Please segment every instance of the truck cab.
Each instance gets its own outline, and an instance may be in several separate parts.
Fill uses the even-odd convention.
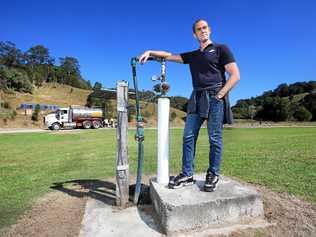
[[[54,112],[47,115],[44,120],[47,127],[52,130],[58,130],[61,128],[65,128],[67,127],[72,128],[76,127],[76,123],[73,123],[71,117],[70,108],[60,108]]]

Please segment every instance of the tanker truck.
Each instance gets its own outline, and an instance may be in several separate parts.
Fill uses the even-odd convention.
[[[77,108],[67,107],[65,108],[61,108],[52,113],[49,114],[44,117],[44,123],[49,129],[54,130],[58,130],[62,128],[84,128],[86,129],[93,128],[97,129],[103,126],[102,125],[103,113],[101,109],[93,108],[89,108],[83,107]]]

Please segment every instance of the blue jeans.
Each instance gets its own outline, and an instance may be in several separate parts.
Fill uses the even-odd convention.
[[[219,175],[220,168],[222,156],[222,132],[224,111],[224,107],[223,100],[219,100],[214,97],[216,96],[210,96],[209,101],[210,104],[209,113],[207,120],[207,125],[209,140],[210,147],[209,156],[209,163],[208,172],[211,172],[216,175]],[[183,146],[182,169],[182,173],[187,176],[190,176],[194,174],[194,162],[195,156],[196,144],[201,126],[205,120],[205,118],[201,118],[198,114],[188,114],[186,120],[183,137]]]

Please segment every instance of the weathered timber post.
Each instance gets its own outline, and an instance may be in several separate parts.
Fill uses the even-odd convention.
[[[125,208],[127,206],[129,198],[129,177],[128,154],[128,82],[124,81],[118,81],[117,84],[117,148],[116,171],[116,204],[121,207]]]

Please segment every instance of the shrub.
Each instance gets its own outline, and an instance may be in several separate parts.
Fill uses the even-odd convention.
[[[12,110],[11,114],[10,112],[10,117],[11,119],[15,119],[15,118],[17,114],[16,110]]]
[[[147,118],[151,117],[152,114],[147,110],[143,113],[143,115],[146,119]]]
[[[35,107],[34,111],[33,111],[31,119],[33,120],[31,121],[38,121],[38,117],[40,110],[40,106],[38,103]]]
[[[307,110],[304,106],[302,106],[296,110],[293,116],[295,118],[299,121],[310,121],[312,118],[312,113]]]
[[[3,104],[3,108],[8,109],[10,109],[10,104],[6,101],[4,101]]]
[[[173,121],[174,121],[174,120],[177,116],[177,114],[173,111],[170,115],[170,120]]]

